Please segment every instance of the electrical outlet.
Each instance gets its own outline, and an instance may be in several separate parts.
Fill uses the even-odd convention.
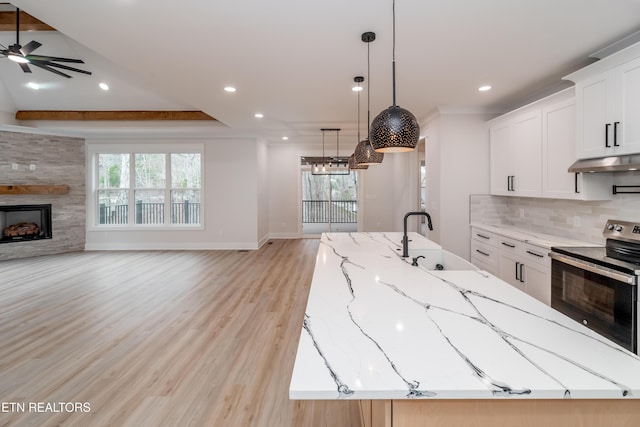
[[[36,165],[34,164],[30,164],[29,166],[29,170],[31,171],[35,171],[36,169]]]
[[[19,164],[15,163],[12,163],[12,169],[14,170],[18,170],[19,168]]]

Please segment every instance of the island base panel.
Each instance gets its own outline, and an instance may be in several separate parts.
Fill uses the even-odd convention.
[[[361,401],[362,425],[368,427],[503,427],[509,426],[530,427],[599,427],[603,426],[636,427],[640,425],[640,402],[634,399],[562,400],[545,400],[529,399],[527,400],[434,400],[430,401],[402,400],[377,400]]]

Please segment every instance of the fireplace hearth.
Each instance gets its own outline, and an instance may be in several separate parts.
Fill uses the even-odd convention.
[[[9,243],[47,239],[52,239],[52,225],[51,204],[40,204],[36,205],[0,205],[0,243]]]

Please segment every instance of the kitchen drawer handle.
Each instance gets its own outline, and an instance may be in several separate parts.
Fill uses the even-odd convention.
[[[490,256],[490,254],[485,252],[478,249],[476,249],[476,252],[481,254],[482,255],[486,256]]]
[[[510,244],[505,242],[502,242],[502,245],[506,246],[510,248],[515,248],[515,245]]]
[[[609,144],[609,131],[610,123],[606,123],[608,124],[605,124],[605,146],[606,148],[610,148],[611,147]]]
[[[526,252],[529,254],[533,255],[540,258],[544,258],[544,255],[539,254],[528,250]]]
[[[519,275],[518,276],[519,270],[520,262],[516,262],[515,265],[515,276],[516,280],[521,281]]]
[[[520,272],[520,279],[519,277],[520,282],[524,283],[525,282],[524,275],[524,270],[523,272],[524,264],[522,263],[520,263],[520,268],[519,266]]]
[[[578,189],[578,178],[579,172],[576,172],[574,178],[574,191],[576,194],[580,194],[580,191]]]
[[[613,145],[616,147],[620,145],[617,142],[617,129],[620,122],[614,122],[614,132],[613,130],[614,141]]]
[[[477,236],[484,239],[490,239],[490,237],[477,233],[476,232],[476,236]]]

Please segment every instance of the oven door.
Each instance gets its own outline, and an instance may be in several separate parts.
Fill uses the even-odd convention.
[[[552,264],[552,307],[629,350],[638,353],[637,322],[637,289],[636,276],[612,270],[568,256],[551,252]]]

